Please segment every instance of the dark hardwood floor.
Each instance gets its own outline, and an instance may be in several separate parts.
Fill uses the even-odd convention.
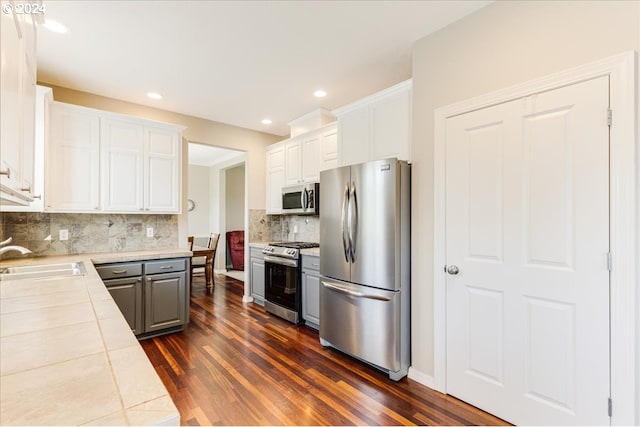
[[[451,397],[443,395],[407,378],[396,383],[388,379],[386,375],[333,349],[321,347],[316,330],[303,326],[298,327],[267,313],[257,304],[242,304],[243,282],[215,274],[214,295],[206,295],[202,278],[194,278],[190,312],[191,320],[185,331],[142,341],[143,347],[179,409],[183,425],[503,425],[508,425],[504,421]]]

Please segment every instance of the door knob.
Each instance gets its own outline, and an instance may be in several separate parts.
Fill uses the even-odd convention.
[[[451,275],[456,275],[460,272],[459,271],[458,267],[454,265],[451,265],[446,268],[446,272]]]

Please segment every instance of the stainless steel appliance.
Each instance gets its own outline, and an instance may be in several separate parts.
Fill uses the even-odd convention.
[[[310,215],[318,215],[319,211],[319,183],[309,183],[299,185],[284,187],[282,190],[282,207],[283,213],[289,214]]]
[[[388,159],[334,169],[321,172],[321,196],[323,205],[320,214],[320,341],[323,346],[331,346],[386,371],[392,380],[398,380],[407,375],[410,359],[410,166],[404,161]]]
[[[263,249],[265,268],[265,310],[296,324],[302,322],[301,307],[301,270],[300,249],[318,247],[319,243],[305,242],[273,242]]]

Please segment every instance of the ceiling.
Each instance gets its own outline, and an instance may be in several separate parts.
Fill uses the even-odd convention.
[[[411,53],[413,42],[486,5],[491,1],[97,1],[67,1],[45,0],[46,18],[58,21],[69,27],[70,32],[63,35],[40,29],[38,33],[38,81],[279,135],[289,134],[288,122],[321,107],[332,109],[342,106],[411,77]],[[162,94],[164,99],[154,101],[145,96],[150,90]],[[329,94],[324,98],[314,98],[313,91],[324,88]],[[273,120],[271,126],[260,123],[265,117]]]

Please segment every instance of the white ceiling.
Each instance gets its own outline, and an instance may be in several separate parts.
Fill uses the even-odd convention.
[[[279,135],[288,135],[288,122],[320,107],[334,109],[411,77],[411,53],[413,42],[486,5],[489,1],[72,1],[45,0],[46,16],[70,27],[71,33],[62,36],[40,28],[38,35],[38,77],[39,81]],[[159,101],[149,100],[145,94],[150,91],[157,91],[165,97]],[[311,95],[318,88],[325,89],[329,95],[321,100]],[[260,120],[267,117],[274,121],[272,125],[262,125]]]

